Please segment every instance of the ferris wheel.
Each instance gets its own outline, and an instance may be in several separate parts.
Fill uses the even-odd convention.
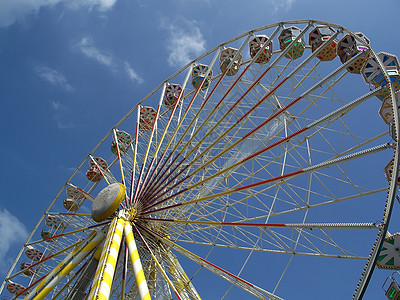
[[[375,53],[365,36],[335,24],[313,20],[303,20],[277,23],[252,30],[223,43],[199,57],[161,83],[120,120],[88,155],[51,202],[18,254],[0,289],[2,295],[15,299],[271,299],[284,299],[294,280],[303,281],[308,275],[314,283],[297,292],[314,295],[316,284],[333,292],[341,282],[351,282],[351,289],[343,292],[355,299],[361,298],[365,292],[387,231],[398,179],[399,131],[397,104],[400,97],[399,65],[396,56],[383,52]],[[332,286],[328,275],[340,274]]]

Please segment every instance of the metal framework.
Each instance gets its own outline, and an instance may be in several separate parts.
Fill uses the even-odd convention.
[[[366,291],[387,231],[397,187],[398,168],[394,167],[390,177],[386,179],[382,168],[393,158],[393,166],[399,166],[399,118],[396,99],[398,88],[376,53],[362,37],[339,25],[315,20],[300,20],[275,23],[252,30],[223,43],[200,56],[169,77],[134,106],[105,136],[88,155],[53,199],[24,244],[0,288],[0,293],[16,299],[194,299],[209,298],[210,281],[217,282],[218,291],[212,291],[214,298],[226,298],[233,293],[263,299],[281,299],[287,296],[285,279],[289,274],[304,272],[291,266],[313,258],[317,267],[325,269],[334,260],[344,270],[359,268],[360,280],[352,286],[353,299],[361,299]],[[89,212],[98,192],[117,181],[126,186],[126,195],[119,208],[106,220],[96,224]],[[368,86],[361,75],[352,74],[357,66],[374,57],[387,85]],[[320,59],[323,55],[336,47],[347,36],[353,37],[358,49],[347,61]],[[386,125],[377,113],[383,93],[389,94],[393,108],[393,140]],[[312,46],[306,43],[309,34],[317,29],[329,27],[331,34]],[[89,166],[96,177],[83,178],[77,174]],[[340,280],[349,282],[343,270]],[[317,283],[330,278],[315,278]]]

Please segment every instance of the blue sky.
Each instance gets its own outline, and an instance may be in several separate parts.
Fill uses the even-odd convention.
[[[363,0],[346,1],[290,0],[258,0],[248,1],[206,0],[147,1],[143,0],[1,0],[0,6],[0,93],[2,108],[0,114],[0,155],[2,170],[0,209],[0,278],[4,276],[13,257],[45,208],[61,187],[87,154],[113,125],[134,105],[164,79],[194,58],[222,42],[251,29],[283,20],[314,19],[327,21],[345,26],[355,32],[362,31],[369,39],[375,52],[384,51],[400,56],[400,20],[398,15],[400,4],[399,0],[387,0],[383,6],[377,1]],[[380,286],[390,272],[378,274],[373,279],[371,299],[385,299]],[[389,230],[394,233],[400,230],[394,220]],[[399,212],[399,204],[395,203],[394,218]]]

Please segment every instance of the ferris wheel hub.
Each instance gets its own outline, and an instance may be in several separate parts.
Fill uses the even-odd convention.
[[[125,198],[126,187],[120,183],[113,183],[105,188],[99,192],[92,205],[92,210],[91,215],[94,221],[98,222],[102,222],[109,218],[115,213],[122,202]]]
[[[119,213],[120,217],[121,217],[127,221],[131,221],[134,220],[137,214],[137,212],[136,208],[132,207],[128,208],[126,208],[121,210]]]

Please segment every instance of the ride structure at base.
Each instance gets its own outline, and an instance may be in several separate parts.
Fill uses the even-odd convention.
[[[249,31],[217,46],[194,60],[160,84],[126,114],[88,155],[52,201],[25,242],[0,288],[1,295],[13,299],[200,299],[239,298],[244,299],[323,298],[327,293],[338,299],[361,299],[366,293],[375,266],[392,269],[397,268],[400,261],[397,255],[398,235],[388,235],[387,230],[399,180],[398,63],[395,55],[374,51],[365,36],[335,24],[313,20],[301,20],[272,24]],[[354,269],[359,270],[359,282],[354,282]],[[301,288],[294,290],[293,277]],[[307,290],[309,278],[313,278],[313,285]]]

